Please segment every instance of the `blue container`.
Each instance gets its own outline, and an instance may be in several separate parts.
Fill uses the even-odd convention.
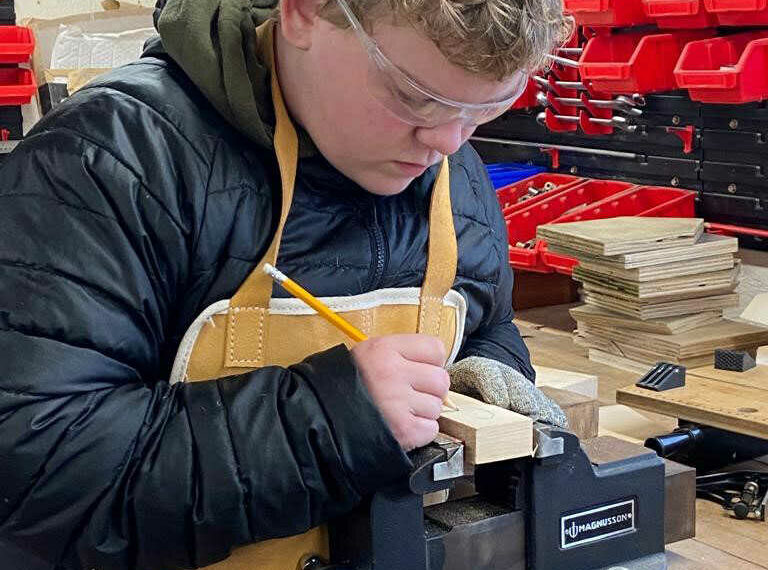
[[[486,168],[494,188],[497,189],[546,171],[546,167],[516,163],[496,163],[492,164],[487,164]]]

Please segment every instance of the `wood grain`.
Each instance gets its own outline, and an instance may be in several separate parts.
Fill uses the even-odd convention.
[[[709,379],[689,374],[684,387],[661,392],[657,392],[632,386],[619,389],[616,396],[617,402],[640,409],[647,410],[738,433],[768,439],[768,390]]]
[[[570,391],[544,386],[540,386],[541,391],[559,405],[567,417],[569,430],[583,440],[594,438],[598,436],[599,416],[599,403],[596,397],[589,397]]]
[[[532,454],[533,435],[532,420],[527,417],[499,407],[491,405],[461,394],[450,392],[450,397],[460,410],[444,410],[438,421],[441,432],[465,442],[465,460],[471,464],[480,464],[528,456]]]

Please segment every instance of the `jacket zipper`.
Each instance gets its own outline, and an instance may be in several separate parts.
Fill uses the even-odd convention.
[[[372,202],[372,213],[368,227],[369,232],[371,236],[372,248],[372,259],[376,262],[368,285],[368,290],[375,290],[379,288],[387,262],[387,248],[385,242],[385,237],[382,232],[378,222],[378,216],[375,198]]]

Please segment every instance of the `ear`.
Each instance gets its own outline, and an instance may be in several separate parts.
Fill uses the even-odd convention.
[[[298,49],[306,50],[311,47],[313,30],[317,23],[319,10],[326,4],[328,0],[281,0],[280,5],[280,24],[283,37]]]

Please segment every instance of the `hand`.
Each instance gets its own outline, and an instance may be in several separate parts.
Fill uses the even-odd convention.
[[[432,441],[438,433],[437,419],[442,412],[442,401],[450,387],[449,375],[443,367],[446,359],[445,350],[441,341],[435,337],[421,334],[385,335],[364,341],[352,348],[351,353],[361,374],[363,382],[400,445],[406,451],[425,445]]]
[[[500,362],[482,357],[473,356],[464,359],[449,367],[452,389],[457,392],[481,399],[486,402],[530,417],[536,421],[548,423],[557,427],[568,428],[568,420],[561,408],[518,371]]]

